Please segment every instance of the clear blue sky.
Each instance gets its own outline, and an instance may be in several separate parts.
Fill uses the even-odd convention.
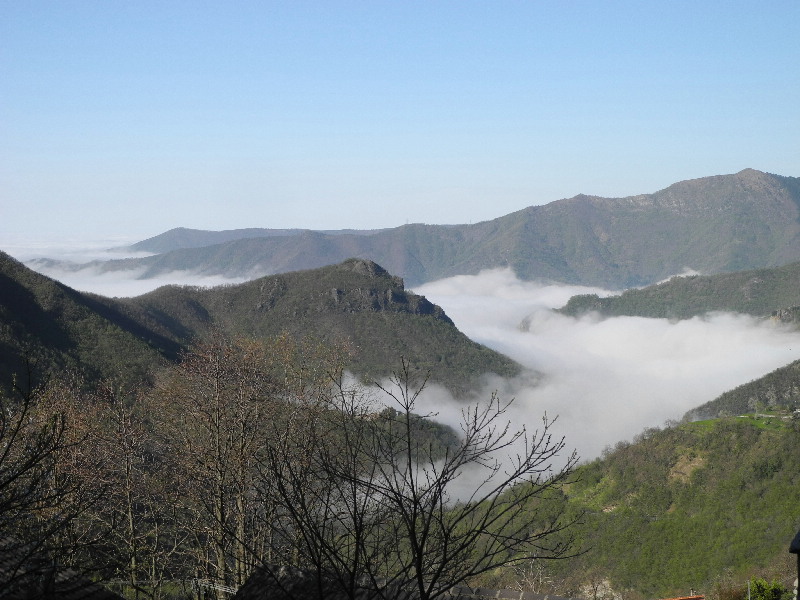
[[[753,168],[800,177],[800,1],[702,1],[377,1],[271,2],[0,0],[0,247],[7,236],[151,236],[176,226],[212,229],[250,227],[359,228],[392,227],[408,222],[473,223],[580,193],[614,196],[653,192],[679,180]]]

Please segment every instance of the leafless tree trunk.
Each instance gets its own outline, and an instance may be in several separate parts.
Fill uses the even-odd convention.
[[[102,574],[107,566],[102,555],[92,552],[98,539],[86,524],[86,516],[105,491],[104,483],[97,476],[97,458],[87,447],[92,441],[85,425],[91,414],[91,405],[86,405],[78,387],[66,381],[52,382],[35,389],[17,386],[19,396],[15,401],[0,396],[0,546],[5,560],[11,563],[3,572],[0,589],[20,589],[29,594],[39,584],[34,582],[48,579],[64,568]]]
[[[203,532],[197,539],[196,556],[206,577],[234,587],[241,585],[264,556],[279,552],[282,557],[287,547],[286,531],[274,525],[281,518],[274,497],[274,482],[258,479],[258,466],[269,448],[287,439],[301,440],[318,412],[316,402],[328,384],[326,364],[335,360],[336,352],[325,346],[298,343],[285,336],[263,343],[217,336],[198,344],[161,382],[153,393],[151,405],[159,407],[155,416],[160,436],[167,448],[176,476],[183,480],[187,494],[185,506],[194,512]],[[205,560],[207,549],[211,549],[211,561]]]
[[[451,586],[468,583],[470,579],[501,566],[532,560],[564,558],[570,554],[571,540],[560,535],[571,525],[559,511],[542,510],[543,505],[569,478],[578,458],[574,453],[567,457],[561,467],[553,467],[554,462],[565,447],[565,439],[553,438],[550,429],[552,424],[545,416],[541,429],[530,434],[523,429],[515,430],[506,419],[511,402],[503,402],[494,394],[486,404],[467,407],[462,411],[461,440],[457,447],[449,449],[441,461],[425,457],[430,454],[416,443],[411,422],[424,386],[412,387],[409,367],[405,360],[390,386],[381,386],[390,403],[397,411],[395,420],[389,427],[378,429],[371,459],[379,467],[377,476],[357,477],[361,486],[380,495],[393,518],[392,529],[400,543],[393,552],[394,580],[423,600],[431,600],[445,594]],[[467,473],[478,477],[476,485],[459,499],[451,496],[457,481]]]
[[[558,510],[552,510],[553,494],[568,481],[577,459],[574,454],[563,458],[563,467],[552,466],[565,446],[563,439],[554,439],[550,433],[551,422],[544,418],[542,428],[530,435],[524,430],[513,430],[505,418],[509,405],[494,396],[484,405],[464,408],[460,442],[440,458],[418,437],[417,401],[425,386],[411,387],[410,368],[405,362],[390,386],[381,387],[383,398],[371,398],[364,389],[348,389],[338,380],[318,406],[324,406],[302,437],[294,434],[271,446],[261,465],[263,479],[274,482],[284,517],[279,523],[284,539],[295,533],[298,560],[294,564],[316,574],[320,591],[333,589],[350,597],[369,592],[381,598],[419,597],[426,600],[440,597],[452,587],[501,566],[528,561],[563,558],[570,554],[571,540],[562,534],[570,525]],[[465,497],[452,497],[456,483],[468,473],[479,476],[478,483]]]

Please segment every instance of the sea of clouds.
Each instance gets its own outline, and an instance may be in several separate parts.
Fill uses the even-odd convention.
[[[104,272],[97,261],[151,256],[149,253],[131,251],[126,247],[138,240],[115,238],[97,240],[88,244],[85,240],[62,239],[55,243],[51,240],[41,241],[8,238],[0,241],[0,248],[32,269],[80,291],[95,293],[109,297],[132,297],[146,293],[165,285],[185,285],[207,287],[244,282],[245,278],[230,278],[219,275],[202,275],[189,271],[175,271],[150,278],[142,278],[145,269],[135,269]]]
[[[608,295],[614,292],[592,288],[521,281],[508,269],[487,271],[475,276],[458,276],[415,287],[413,291],[442,306],[460,330],[474,340],[503,353],[539,375],[508,380],[490,379],[477,396],[486,400],[496,391],[503,400],[515,399],[509,414],[514,425],[536,430],[544,415],[558,419],[553,430],[585,460],[598,456],[607,446],[632,438],[648,427],[657,427],[735,387],[800,358],[800,333],[771,322],[737,314],[721,313],[680,321],[632,317],[600,319],[592,315],[574,319],[551,310],[563,306],[572,295],[587,293]],[[154,279],[140,279],[136,271],[102,273],[95,267],[65,270],[29,263],[32,267],[76,289],[114,297],[136,296],[166,284],[211,286],[242,281],[220,277],[201,277],[189,272],[177,272]],[[1,247],[23,262],[43,256],[76,262],[131,255],[113,249],[125,244],[120,240],[105,240],[89,247],[67,242],[58,247],[21,244]],[[464,402],[452,398],[446,391],[431,384],[420,400],[420,412],[436,413],[439,420],[457,427]]]
[[[472,339],[501,352],[543,376],[538,380],[491,381],[483,392],[484,397],[496,389],[502,397],[515,398],[511,421],[535,430],[543,415],[559,418],[554,429],[565,436],[569,448],[575,448],[583,459],[591,459],[618,441],[630,440],[647,427],[659,427],[725,392],[800,358],[800,333],[774,323],[742,315],[722,313],[680,321],[634,317],[599,318],[595,315],[572,319],[551,310],[563,306],[572,295],[584,293],[612,294],[604,290],[521,281],[509,270],[495,270],[472,276],[458,276],[417,287],[414,291],[442,306],[459,328]],[[425,398],[425,406],[453,425],[460,416],[459,406],[440,388]]]

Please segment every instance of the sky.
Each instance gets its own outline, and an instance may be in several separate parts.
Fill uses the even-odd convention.
[[[684,2],[444,0],[440,1],[204,2],[0,0],[0,250],[22,241],[122,239],[134,242],[176,227],[219,230],[249,227],[330,229],[395,227],[409,222],[474,223],[581,193],[613,197],[655,192],[677,181],[751,168],[800,177],[800,45],[797,34],[800,6],[797,0]]]

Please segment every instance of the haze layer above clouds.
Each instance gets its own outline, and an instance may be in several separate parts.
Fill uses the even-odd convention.
[[[18,239],[4,245],[2,249],[34,270],[59,281],[79,291],[99,294],[110,297],[131,297],[143,294],[165,285],[185,285],[210,287],[219,285],[241,283],[246,279],[203,275],[187,271],[176,271],[152,278],[140,279],[143,269],[122,271],[104,272],[97,266],[89,263],[96,261],[148,256],[148,253],[136,253],[120,249],[137,240],[115,238],[95,241],[88,245],[85,241],[62,240],[58,242],[34,242]],[[53,263],[53,259],[66,264]]]

